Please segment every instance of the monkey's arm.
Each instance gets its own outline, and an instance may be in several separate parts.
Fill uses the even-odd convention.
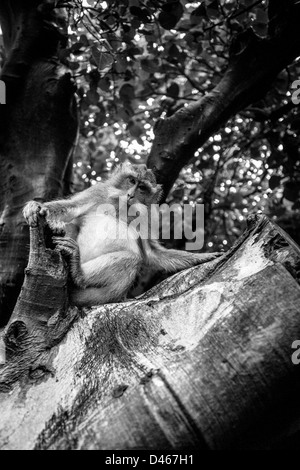
[[[27,222],[30,226],[36,226],[38,215],[45,216],[48,224],[53,230],[62,229],[64,228],[65,224],[70,222],[74,219],[88,212],[94,206],[101,203],[104,199],[104,190],[99,182],[96,189],[96,187],[89,188],[66,199],[56,200],[44,203],[40,203],[33,201],[28,202],[24,208],[23,214]]]
[[[156,270],[161,271],[168,273],[174,273],[182,270],[187,269],[193,266],[211,261],[222,255],[222,253],[210,253],[206,254],[202,253],[195,253],[184,251],[172,249],[167,249],[160,245],[157,240],[149,240],[150,248],[148,255],[148,261],[150,266]]]

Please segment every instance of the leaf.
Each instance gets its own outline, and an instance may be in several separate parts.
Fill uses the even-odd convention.
[[[88,100],[90,104],[94,105],[98,104],[100,97],[100,95],[94,90],[89,90],[87,93],[87,100]]]
[[[290,201],[294,202],[299,198],[300,192],[300,187],[299,182],[287,182],[285,185],[283,196],[286,199]]]
[[[176,44],[172,44],[170,48],[169,49],[168,54],[169,52],[170,59],[176,58],[180,60],[182,55],[181,51],[179,49]]]
[[[70,62],[69,60],[68,65],[69,69],[73,71],[78,70],[80,68],[80,64],[77,62]]]
[[[168,30],[172,29],[176,26],[177,22],[177,18],[174,16],[165,12],[161,12],[159,15],[158,20],[160,24],[164,29]]]
[[[89,73],[90,87],[91,88],[97,88],[100,78],[100,74],[98,70],[96,68]]]
[[[98,127],[102,127],[103,125],[106,121],[106,116],[105,112],[101,111],[98,113],[97,113],[94,124]]]
[[[164,11],[172,14],[178,18],[178,20],[180,19],[182,15],[184,10],[182,5],[181,5],[180,1],[176,0],[172,1],[172,0],[168,2],[163,4],[161,8]]]
[[[283,159],[283,155],[279,152],[277,151],[273,151],[273,152],[267,159],[267,161],[266,161],[270,169],[277,169],[281,164]]]
[[[58,51],[58,55],[59,61],[60,59],[63,63],[67,58],[68,56],[69,58],[70,53],[70,49],[61,49]]]
[[[91,141],[90,141],[88,145],[89,149],[93,152],[97,151],[96,150],[96,147],[95,142]]]
[[[203,1],[200,5],[191,12],[191,16],[196,16],[198,17],[207,16],[206,13],[206,7],[204,2]]]
[[[142,9],[140,7],[136,6],[131,6],[129,9],[131,14],[135,16],[141,17],[143,16],[142,11]]]
[[[150,22],[151,20],[151,15],[149,11],[145,8],[141,8],[137,6],[131,6],[129,10],[132,15],[135,16],[141,20],[145,23]]]
[[[251,26],[254,30],[255,34],[261,37],[266,37],[268,33],[268,24],[269,20],[268,16],[268,12],[262,8],[258,8],[256,11],[256,18],[254,22],[253,22]]]
[[[208,2],[206,9],[208,17],[211,18],[215,18],[219,16],[219,7],[218,0],[213,0],[210,2]]]
[[[130,121],[128,124],[128,129],[130,133],[133,137],[137,139],[140,138],[141,135],[143,135],[144,131],[143,127],[139,124],[133,121]]]
[[[114,398],[118,398],[122,397],[126,390],[127,390],[128,386],[129,385],[125,385],[121,384],[123,385],[118,386],[113,390],[112,394]]]
[[[133,56],[138,55],[142,55],[144,51],[143,48],[140,48],[136,46],[132,46],[127,49],[127,54],[132,57]]]
[[[207,18],[207,13],[206,8],[204,3],[202,2],[196,9],[191,12],[190,18],[191,24],[195,24],[199,23],[199,19],[203,18]]]
[[[293,131],[298,131],[300,128],[300,118],[296,118],[291,122],[290,129]]]
[[[122,73],[126,71],[128,63],[125,55],[121,55],[117,56],[117,59],[115,63],[115,69],[117,73]]]
[[[129,84],[124,84],[121,88],[119,92],[120,98],[123,101],[130,101],[135,98],[135,91],[133,86]]]
[[[120,107],[118,110],[117,116],[122,120],[127,123],[129,122],[132,115],[132,114],[129,109],[125,109],[124,107]]]
[[[273,190],[279,186],[281,182],[281,177],[277,175],[273,175],[270,179],[269,182],[269,186],[271,190]]]
[[[84,43],[82,42],[78,42],[74,44],[73,44],[70,49],[70,52],[74,54],[74,55],[79,54],[83,53],[82,52],[81,50],[84,46]]]
[[[110,68],[114,61],[114,59],[112,55],[108,53],[100,51],[95,45],[91,49],[92,55],[95,62],[97,66],[100,71],[104,71],[106,69],[110,69]]]
[[[256,0],[240,0],[240,4],[246,6],[244,7],[249,7],[253,4],[256,3]]]
[[[170,2],[165,4],[162,6],[162,10],[158,17],[158,20],[160,24],[164,29],[169,30],[174,28],[182,16],[184,11],[183,7],[180,2],[176,1],[172,2]]]
[[[153,73],[159,70],[159,61],[157,58],[151,59],[143,58],[145,59],[141,59],[141,66],[143,70],[149,73]]]
[[[86,35],[84,34],[83,33],[80,37],[80,41],[84,46],[88,46],[89,45],[89,41]]]
[[[116,34],[112,33],[107,33],[104,37],[109,44],[110,48],[111,48],[115,51],[117,51],[119,49],[120,45],[120,40],[117,36]]]
[[[179,85],[175,82],[173,82],[167,89],[167,94],[173,98],[177,98],[179,95],[180,90]]]
[[[80,108],[82,112],[83,110],[83,112],[88,110],[89,106],[90,103],[88,101],[86,97],[83,97],[80,101]]]
[[[101,89],[106,92],[108,92],[110,89],[110,84],[111,84],[109,79],[107,76],[105,77],[101,79],[100,79],[98,84]]]
[[[257,160],[261,160],[262,156],[261,157],[261,152],[259,147],[252,147],[251,152],[251,158]]]
[[[269,19],[268,15],[268,11],[265,9],[261,8],[257,8],[256,13],[256,22],[261,24],[268,25]]]

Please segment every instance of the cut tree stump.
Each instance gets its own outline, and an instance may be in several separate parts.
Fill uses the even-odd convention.
[[[0,367],[0,449],[111,449],[115,450],[138,449],[262,449],[275,448],[300,435],[299,380],[300,367],[292,363],[292,343],[300,337],[300,249],[282,230],[264,217],[253,217],[249,221],[247,230],[231,250],[219,259],[172,276],[139,298],[128,302],[106,305],[81,311],[66,307],[66,278],[62,259],[42,243],[43,228],[31,229],[31,254],[24,285],[13,315],[2,338],[6,346],[6,363]],[[58,300],[44,309],[51,296]]]

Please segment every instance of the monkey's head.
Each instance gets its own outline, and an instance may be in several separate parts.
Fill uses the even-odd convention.
[[[118,196],[126,196],[128,205],[130,206],[134,204],[142,204],[148,207],[152,204],[158,204],[163,194],[162,186],[157,184],[154,173],[144,165],[133,165],[129,163],[125,163],[118,166],[114,171],[109,180],[113,187],[117,189]]]

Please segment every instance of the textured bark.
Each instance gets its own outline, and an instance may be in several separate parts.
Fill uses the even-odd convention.
[[[212,91],[199,101],[181,109],[168,118],[158,121],[155,130],[155,137],[148,162],[149,167],[155,170],[159,181],[164,186],[165,194],[169,192],[181,169],[193,158],[195,151],[203,145],[209,137],[213,134],[233,116],[246,107],[262,98],[269,89],[276,76],[300,54],[300,38],[299,34],[300,12],[300,3],[295,0],[287,0],[283,2],[276,0],[269,0],[269,14],[270,22],[268,39],[261,39],[254,34],[252,30],[246,31],[239,36],[232,47],[231,55],[227,71],[219,83]]]
[[[173,276],[137,300],[81,311],[67,306],[67,274],[63,260],[44,239],[43,226],[31,230],[30,256],[22,291],[6,329],[0,338],[0,351],[4,340],[7,362],[0,366],[0,449],[178,449],[270,448],[299,432],[299,368],[291,363],[292,343],[299,338],[300,289],[299,284],[300,251],[288,236],[264,218],[251,223],[246,233],[223,258]],[[4,324],[11,310],[22,279],[28,233],[20,214],[21,207],[29,198],[48,199],[62,191],[63,177],[67,169],[76,131],[72,83],[54,57],[62,37],[56,25],[64,19],[37,0],[0,0],[0,18],[8,55],[2,78],[7,84],[9,106],[0,108],[0,168],[3,184],[0,190],[1,231],[0,256],[2,289],[0,296],[6,296],[0,314]],[[185,164],[195,145],[199,145],[232,114],[257,97],[257,86],[262,93],[281,68],[299,52],[299,39],[294,36],[299,17],[298,7],[292,1],[282,2],[269,0],[275,18],[280,10],[282,20],[270,29],[273,40],[260,41],[246,35],[247,46],[239,53],[234,53],[228,72],[216,90],[197,106],[159,123],[150,161],[159,171],[167,189],[179,168]]]
[[[56,56],[58,47],[66,42],[66,19],[62,13],[53,9],[49,3],[38,0],[0,0],[0,21],[3,30],[6,58],[0,79],[6,83],[7,93],[7,104],[0,108],[0,264],[0,327],[6,323],[15,305],[24,277],[24,270],[28,257],[29,232],[20,210],[29,199],[47,200],[63,193],[64,177],[73,148],[77,130],[77,115],[74,97],[75,88],[70,76],[59,62]]]
[[[292,343],[300,337],[299,311],[300,307],[300,249],[283,231],[264,218],[250,220],[248,229],[235,246],[222,258],[171,277],[137,300],[82,311],[74,322],[75,311],[70,308],[63,317],[66,331],[68,323],[73,325],[60,343],[52,335],[54,325],[61,325],[58,313],[51,313],[49,318],[43,318],[43,335],[38,332],[41,322],[37,312],[26,317],[18,306],[6,331],[7,363],[0,368],[0,449],[177,449],[273,448],[284,439],[299,432],[299,367],[292,364]],[[40,250],[39,259],[52,253],[40,241],[42,230],[32,232],[32,251]],[[42,276],[40,272],[30,272],[27,288]],[[42,291],[41,297],[49,295],[50,286]],[[40,341],[32,340],[34,333]]]

